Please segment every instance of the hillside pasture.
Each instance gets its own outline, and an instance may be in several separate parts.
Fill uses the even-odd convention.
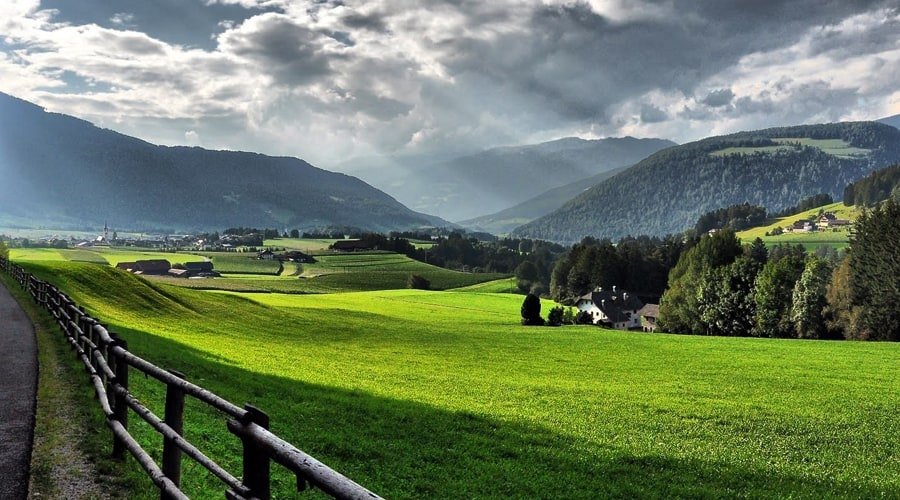
[[[841,202],[836,202],[785,217],[771,219],[763,225],[738,232],[737,236],[745,243],[749,243],[759,236],[768,246],[780,244],[802,244],[808,250],[814,250],[820,246],[830,246],[837,249],[849,247],[850,227],[829,228],[813,232],[785,232],[780,235],[774,236],[770,235],[777,227],[786,228],[796,221],[805,220],[812,216],[816,216],[820,211],[835,213],[838,218],[855,221],[859,214],[857,207],[851,206],[846,206]]]
[[[274,276],[280,274],[281,268],[281,263],[274,259],[270,260],[258,259],[256,253],[248,252],[243,253],[231,252],[203,252],[198,254],[210,260],[213,264],[215,270],[221,273],[237,274],[270,275]]]
[[[587,498],[610,497],[888,498],[900,490],[896,409],[900,404],[900,385],[895,368],[900,362],[898,344],[710,337],[631,333],[588,327],[519,327],[520,296],[403,290],[308,296],[297,295],[209,293],[161,285],[110,268],[63,262],[29,263],[30,269],[54,281],[129,341],[130,349],[234,401],[249,401],[269,413],[274,431],[360,483],[389,498],[441,498],[455,492],[469,498],[534,497]],[[231,470],[240,472],[239,446],[220,419],[189,404],[185,428],[189,438]],[[217,482],[189,467],[182,483],[191,497],[221,497]],[[141,376],[132,378],[138,398],[160,414],[164,389]],[[292,496],[293,479],[275,465],[274,496]],[[132,427],[159,457],[160,438],[136,423]]]
[[[745,147],[729,147],[711,152],[710,156],[723,156],[735,154],[754,154],[761,153],[768,154],[792,150],[798,145],[805,147],[812,147],[831,155],[843,158],[857,158],[869,155],[872,150],[853,147],[847,142],[840,139],[785,138],[773,138],[772,141],[778,144],[771,146]]]
[[[311,252],[326,251],[328,247],[338,240],[334,239],[311,239],[277,238],[264,240],[264,246],[269,247],[285,248],[289,250],[297,250],[308,253]]]

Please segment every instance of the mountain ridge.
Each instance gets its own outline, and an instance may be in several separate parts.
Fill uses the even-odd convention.
[[[573,199],[554,212],[517,228],[511,234],[515,236],[571,242],[586,236],[615,239],[631,234],[661,235],[680,232],[692,225],[701,214],[713,209],[744,202],[761,205],[770,210],[780,210],[809,195],[825,192],[839,199],[845,185],[875,169],[900,160],[900,130],[874,122],[845,122],[840,123],[763,129],[707,138],[658,152],[628,169],[600,183]]]
[[[465,220],[500,211],[539,195],[548,189],[561,186],[613,169],[633,164],[655,152],[676,144],[666,139],[625,137],[621,138],[587,139],[569,137],[543,143],[518,146],[500,146],[431,163],[418,156],[408,160],[398,158],[396,166],[385,161],[370,169],[360,164],[343,166],[416,210],[435,214],[453,221]]]
[[[96,126],[83,119],[46,111],[33,103],[0,93],[0,171],[8,182],[0,187],[0,207],[8,216],[28,216],[41,221],[70,225],[109,222],[121,227],[142,228],[218,229],[239,225],[305,229],[331,224],[373,230],[411,229],[424,226],[450,224],[440,218],[414,212],[391,197],[355,177],[318,168],[298,158],[239,151],[213,150],[187,146],[162,146]]]

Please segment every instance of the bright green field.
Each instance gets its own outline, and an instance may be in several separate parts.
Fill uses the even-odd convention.
[[[808,233],[799,232],[795,233],[784,232],[783,234],[775,236],[765,236],[766,231],[770,233],[777,227],[787,228],[795,221],[807,219],[811,215],[817,215],[822,210],[835,213],[838,218],[855,221],[860,211],[854,206],[847,207],[841,202],[835,203],[818,207],[786,217],[772,219],[764,225],[738,232],[737,236],[745,243],[749,243],[759,236],[768,246],[779,244],[803,244],[809,251],[821,246],[831,246],[838,249],[849,247],[850,228],[846,226],[840,228],[836,231],[829,229]]]
[[[122,262],[130,262],[138,260],[165,259],[173,264],[189,262],[200,262],[206,260],[203,256],[186,253],[160,252],[144,251],[115,248],[94,247],[82,249],[61,249],[31,248],[11,249],[10,257],[15,260],[25,261],[44,260],[70,261],[79,262],[89,262],[114,266]]]
[[[285,248],[289,250],[297,250],[305,252],[324,251],[337,240],[335,239],[303,239],[281,238],[269,239],[264,241],[264,246],[271,247]]]
[[[155,284],[111,268],[63,262],[29,263],[30,268],[52,279],[127,338],[133,350],[237,402],[249,401],[269,412],[275,432],[387,498],[626,497],[886,498],[900,492],[900,379],[900,344],[702,337],[618,332],[589,327],[537,328],[517,325],[521,297],[508,294],[428,292],[404,290],[323,295],[238,294],[203,292]],[[186,436],[239,473],[238,446],[225,432],[222,417],[199,424],[189,402]],[[221,498],[221,492],[195,468],[184,471],[186,489],[192,497]],[[142,377],[131,377],[141,399],[157,409],[163,396]],[[282,473],[276,483],[276,497],[287,497],[293,481]]]
[[[515,277],[505,278],[453,289],[450,291],[457,292],[495,293],[512,293],[517,294],[521,293],[517,287],[517,281]]]
[[[774,153],[780,151],[787,151],[792,149],[792,144],[798,143],[802,145],[817,148],[828,154],[839,157],[846,158],[851,158],[869,155],[871,151],[867,149],[853,147],[848,143],[840,139],[785,138],[777,138],[772,140],[780,145],[773,146],[747,147],[731,147],[709,153],[712,156],[722,156],[734,154]]]
[[[277,260],[261,260],[256,258],[256,253],[246,252],[247,253],[227,252],[204,252],[199,254],[211,260],[215,271],[222,273],[265,275],[278,275],[281,269],[281,263]]]

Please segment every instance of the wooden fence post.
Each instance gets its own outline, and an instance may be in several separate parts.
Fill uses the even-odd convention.
[[[181,388],[174,384],[167,384],[164,414],[164,422],[178,434],[183,436],[183,423],[185,394]],[[180,488],[182,450],[176,444],[174,440],[164,437],[162,461],[162,473],[176,485]],[[185,379],[184,374],[173,370],[167,370],[178,378]],[[168,496],[162,491],[160,500],[169,500]]]
[[[270,459],[264,450],[260,448],[252,438],[241,437],[243,448],[243,483],[250,491],[252,496],[261,500],[267,500],[271,499],[270,484]],[[247,425],[253,423],[267,429],[269,428],[269,416],[252,405],[246,404],[244,408],[249,412],[243,424]]]
[[[128,407],[124,393],[117,391],[114,398],[114,417],[122,426],[127,432],[128,426]],[[116,384],[126,391],[129,387],[128,377],[129,373],[129,369],[127,361],[122,357],[116,356],[115,366]],[[115,459],[124,460],[125,458],[126,447],[124,441],[114,437],[113,450],[112,454]],[[127,341],[119,339],[116,343],[117,346],[127,350]]]

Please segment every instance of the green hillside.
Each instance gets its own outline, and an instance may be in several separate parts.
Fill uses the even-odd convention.
[[[832,228],[814,232],[785,232],[779,235],[771,235],[776,228],[786,229],[795,221],[806,220],[810,217],[818,215],[820,211],[834,213],[837,218],[855,221],[859,213],[858,207],[846,206],[841,202],[837,202],[794,214],[789,216],[772,219],[765,225],[752,228],[738,232],[737,235],[743,242],[748,243],[759,237],[768,245],[783,244],[803,244],[806,248],[811,250],[821,246],[829,246],[840,249],[849,246],[850,227]]]
[[[873,121],[775,128],[710,138],[660,151],[627,170],[595,186],[567,203],[558,210],[513,230],[513,236],[572,242],[587,236],[616,238],[638,234],[661,235],[680,232],[693,225],[700,215],[718,208],[746,202],[776,211],[795,205],[799,200],[818,193],[826,193],[839,200],[847,184],[873,171],[900,160],[900,130]]]
[[[896,409],[900,404],[900,388],[890,375],[900,361],[897,344],[884,343],[802,341],[628,333],[588,327],[539,328],[518,326],[521,296],[400,290],[323,295],[237,294],[198,291],[156,284],[106,266],[58,262],[30,262],[27,267],[56,283],[127,339],[132,350],[237,402],[249,401],[268,412],[275,432],[386,498],[435,498],[459,491],[469,498],[543,497],[580,498],[617,497],[884,498],[900,490],[900,477],[896,473]],[[188,411],[185,433],[211,456],[239,474],[239,445],[219,418]],[[182,482],[189,496],[200,498],[220,497],[222,489],[206,475],[188,468]],[[159,413],[164,390],[140,376],[131,381],[139,399]],[[275,498],[293,496],[294,480],[276,466]],[[158,455],[162,440],[143,425],[132,428]],[[135,497],[158,497],[145,479],[146,488]]]

